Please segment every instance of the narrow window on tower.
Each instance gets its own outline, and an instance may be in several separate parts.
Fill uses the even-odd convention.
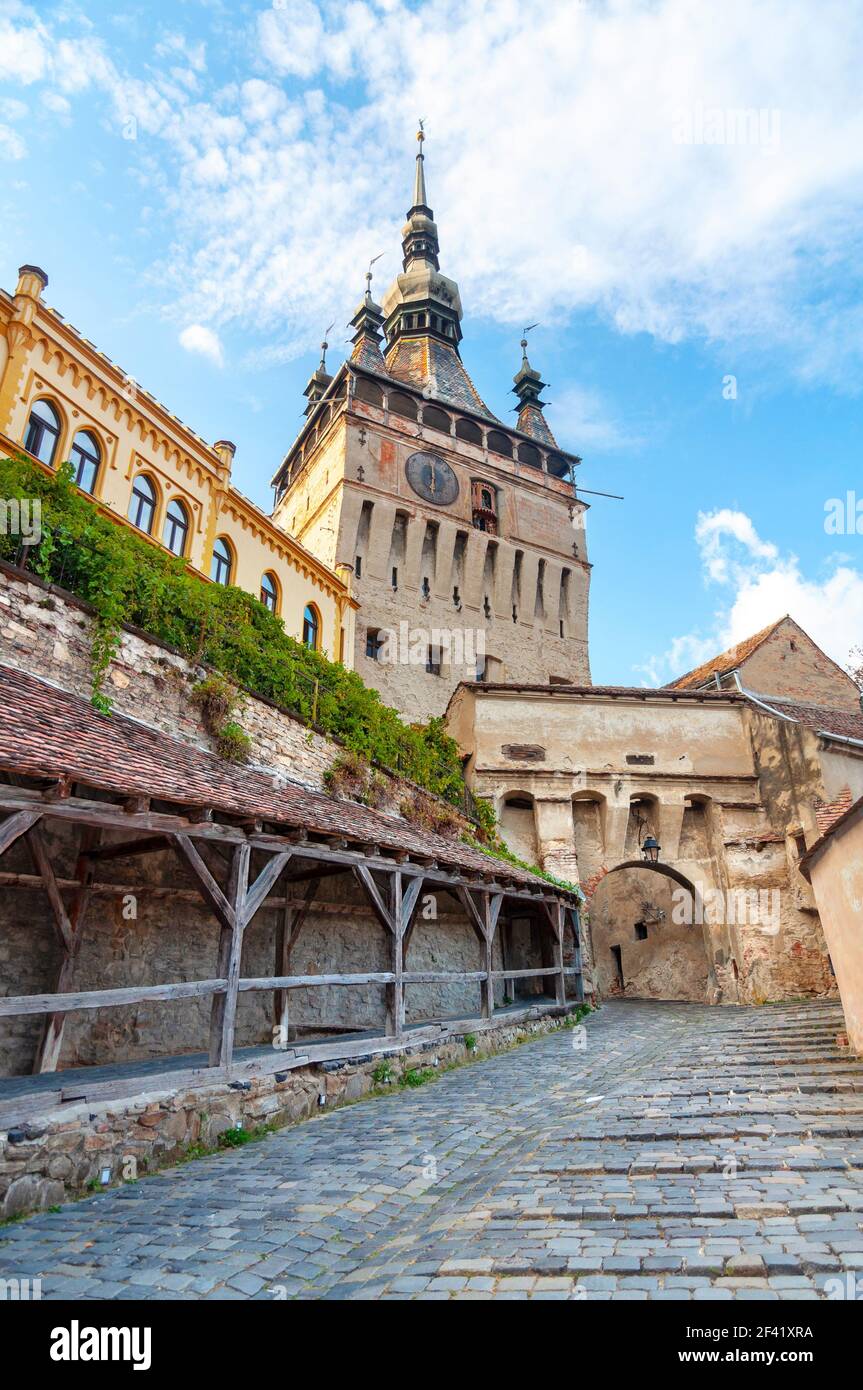
[[[362,505],[357,531],[355,550],[356,557],[355,572],[358,577],[362,575],[362,569],[367,550],[374,504],[367,499]]]
[[[401,511],[397,511],[394,516],[389,555],[389,564],[391,576],[391,586],[394,592],[398,590],[399,578],[399,570],[405,560],[408,513]]]
[[[430,592],[430,583],[435,581],[436,573],[438,533],[439,529],[437,523],[428,520],[424,537],[421,558],[421,571],[428,577],[426,581],[429,585]]]
[[[460,610],[462,601],[461,596],[461,588],[463,583],[465,558],[467,539],[467,532],[459,531],[456,536],[454,545],[451,577],[452,587],[453,603],[457,610]]]
[[[545,559],[540,559],[538,564],[536,593],[534,611],[534,617],[545,618],[545,613],[544,593],[545,573]]]
[[[559,603],[559,633],[561,638],[565,638],[568,630],[568,622],[570,614],[570,596],[571,572],[568,568],[564,568],[561,573]]]
[[[514,623],[518,622],[518,615],[520,603],[523,554],[522,550],[516,550],[515,554],[513,571],[511,595],[512,617]]]
[[[441,647],[430,644],[427,649],[426,666],[426,672],[436,676],[441,676]]]

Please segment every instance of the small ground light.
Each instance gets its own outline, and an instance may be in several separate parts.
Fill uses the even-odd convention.
[[[641,849],[642,857],[647,862],[655,863],[658,861],[661,847],[653,836],[647,836],[642,844]]]
[[[110,1183],[112,1175],[110,1167],[103,1167],[101,1170],[100,1179],[101,1185],[107,1185]]]
[[[318,1103],[319,1107],[324,1107],[326,1104],[326,1093],[320,1092],[318,1098]]]

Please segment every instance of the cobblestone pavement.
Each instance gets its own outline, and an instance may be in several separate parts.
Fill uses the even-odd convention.
[[[565,1030],[445,1075],[433,1083],[333,1112],[242,1149],[203,1159],[0,1230],[0,1277],[41,1277],[43,1298],[280,1298],[793,1299],[863,1295],[863,1066],[834,1045],[843,1025],[838,1005],[817,1003],[744,1009],[612,1000],[587,1020],[584,1032]]]

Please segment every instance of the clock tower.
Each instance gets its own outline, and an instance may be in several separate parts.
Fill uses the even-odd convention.
[[[458,681],[590,684],[587,641],[589,572],[584,525],[585,504],[577,495],[574,479],[579,457],[559,447],[544,415],[543,382],[528,360],[526,339],[520,368],[514,378],[515,424],[502,423],[480,397],[460,358],[462,307],[457,284],[440,271],[438,231],[426,192],[422,129],[420,133],[412,204],[402,231],[403,268],[378,305],[371,293],[372,275],[352,320],[351,356],[330,376],[323,358],[307,387],[306,422],[272,481],[276,491],[274,519],[318,558],[351,576],[358,603],[353,665],[360,675],[407,718],[420,721],[442,714]]]

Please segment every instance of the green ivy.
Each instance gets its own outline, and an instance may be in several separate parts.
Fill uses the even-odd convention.
[[[125,624],[135,626],[178,650],[191,661],[211,666],[236,684],[287,709],[368,760],[392,770],[461,807],[465,793],[458,748],[438,717],[424,726],[406,724],[356,673],[304,646],[286,633],[282,620],[242,589],[211,584],[188,571],[185,563],[101,514],[93,501],[76,489],[68,463],[49,475],[21,456],[0,461],[0,498],[40,499],[43,531],[39,545],[23,548],[16,536],[0,535],[0,556],[77,595],[95,609],[96,629],[91,655],[93,703],[106,714],[111,708],[102,686]]]

